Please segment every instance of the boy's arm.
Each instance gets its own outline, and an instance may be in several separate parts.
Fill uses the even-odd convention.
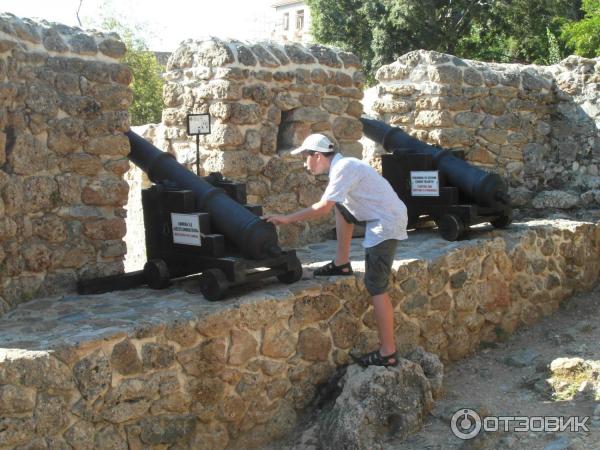
[[[285,224],[289,224],[314,219],[325,215],[329,213],[335,204],[335,202],[322,199],[309,207],[308,207],[291,214],[285,215],[273,215],[263,216],[263,219],[276,225]]]

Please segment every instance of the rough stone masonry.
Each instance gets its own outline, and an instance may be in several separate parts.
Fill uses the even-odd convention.
[[[127,50],[116,34],[88,34],[77,28],[18,18],[9,14],[0,14],[0,314],[31,298],[74,290],[77,278],[106,275],[122,271],[122,261],[126,248],[122,238],[125,233],[124,206],[129,188],[122,177],[130,166],[126,157],[129,151],[128,139],[121,133],[129,127],[128,109],[132,95],[128,87],[132,76],[129,67],[117,63]]]
[[[509,183],[514,206],[543,210],[599,207],[600,203],[600,88],[600,60],[571,56],[552,66],[488,63],[461,59],[451,55],[421,50],[408,53],[391,64],[381,67],[376,75],[378,81],[375,96],[366,108],[372,114],[390,124],[401,127],[421,140],[444,147],[464,150],[467,160],[504,175]]]
[[[201,138],[200,162],[204,173],[219,171],[229,178],[246,183],[249,202],[263,205],[265,211],[271,213],[286,213],[300,206],[308,206],[319,199],[324,188],[324,180],[317,181],[303,169],[303,160],[289,156],[289,150],[300,145],[305,137],[314,132],[324,133],[335,141],[343,154],[362,158],[362,146],[358,141],[362,135],[362,127],[358,119],[361,115],[364,78],[359,60],[352,54],[318,45],[306,46],[294,43],[246,43],[213,38],[202,41],[185,41],[170,58],[167,68],[162,123],[150,133],[154,145],[177,156],[179,161],[192,167],[196,158],[194,138],[186,135],[186,116],[190,113],[211,113],[212,133]],[[283,245],[296,245],[301,242],[322,240],[332,224],[331,219],[282,228],[279,237]]]
[[[378,342],[373,312],[361,279],[364,272],[360,242],[355,241],[351,252],[356,276],[314,280],[307,274],[304,280],[288,286],[273,281],[254,291],[217,303],[206,302],[178,287],[160,292],[142,289],[86,297],[68,296],[59,301],[49,299],[33,300],[0,319],[0,450],[33,444],[55,448],[206,448],[217,449],[258,447],[290,433],[303,409],[310,405],[319,384],[328,380],[339,366],[350,363],[349,353],[373,350]],[[503,232],[480,228],[469,241],[448,243],[432,232],[419,232],[401,244],[394,262],[391,289],[399,350],[404,356],[418,345],[447,361],[457,360],[477,350],[482,342],[492,342],[557,310],[562,300],[597,283],[600,264],[600,227],[593,223],[562,220],[549,220],[516,225]],[[316,267],[329,257],[336,243],[332,241],[303,249],[300,256],[305,267]],[[378,409],[369,407],[362,424]]]

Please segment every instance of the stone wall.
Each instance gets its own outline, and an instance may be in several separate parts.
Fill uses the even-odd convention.
[[[449,55],[425,51],[415,51],[400,57],[397,61],[378,70],[377,98],[366,108],[377,118],[393,125],[402,127],[417,138],[440,146],[465,150],[467,160],[500,173],[508,179],[515,206],[542,208],[571,208],[577,206],[598,206],[600,199],[600,180],[598,176],[600,160],[600,89],[600,59],[593,60],[572,56],[553,66],[541,66],[485,63],[465,60]]]
[[[159,296],[151,291],[124,292],[88,297],[84,305],[78,297],[57,302],[40,301],[20,306],[21,313],[0,324],[0,339],[5,346],[0,352],[0,449],[31,443],[93,448],[253,448],[291,431],[301,410],[312,402],[319,384],[328,380],[337,366],[349,363],[349,353],[371,350],[378,344],[374,318],[362,280],[362,262],[353,261],[356,277],[315,280],[307,277],[294,285],[268,284],[259,291],[217,303],[209,303],[175,288]],[[473,240],[449,243],[430,233],[419,233],[401,244],[393,268],[391,294],[394,306],[397,343],[402,355],[418,345],[448,361],[459,359],[477,350],[481,343],[503,339],[515,330],[557,310],[561,301],[576,292],[589,289],[598,280],[600,263],[600,228],[599,224],[556,220],[526,223],[504,231],[479,231]],[[332,247],[314,246],[318,259],[330,257]],[[31,327],[31,318],[44,311],[39,327]]]
[[[358,141],[362,135],[362,128],[358,119],[362,113],[363,79],[360,62],[354,55],[317,45],[306,47],[296,43],[277,44],[272,42],[246,43],[213,39],[202,41],[186,41],[171,55],[167,67],[162,122],[155,131],[154,144],[163,150],[175,154],[179,161],[194,169],[196,154],[195,138],[186,134],[186,115],[190,113],[211,113],[212,133],[200,139],[200,163],[203,174],[218,170],[229,178],[246,183],[249,203],[262,204],[267,213],[286,213],[319,200],[324,188],[324,179],[316,180],[303,169],[303,160],[289,155],[289,150],[301,144],[304,138],[314,132],[322,132],[337,142],[343,154],[362,157],[362,147]],[[283,245],[296,245],[301,242],[320,240],[332,226],[331,218],[280,229],[280,240]]]
[[[128,128],[128,107],[132,96],[127,87],[131,80],[131,71],[117,61],[125,52],[125,46],[116,35],[88,34],[78,29],[55,24],[38,23],[3,13],[0,20],[0,314],[20,303],[34,297],[72,291],[78,278],[114,273],[121,270],[125,247],[121,239],[125,233],[124,210],[128,188],[122,176],[128,169],[128,143],[122,132]]]

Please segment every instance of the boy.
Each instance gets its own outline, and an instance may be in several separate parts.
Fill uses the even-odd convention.
[[[352,275],[353,271],[349,259],[350,245],[354,224],[362,221],[366,222],[366,230],[363,245],[365,249],[365,286],[372,298],[380,343],[380,349],[354,359],[357,363],[364,367],[369,365],[390,366],[396,365],[398,360],[395,343],[393,307],[387,292],[389,277],[398,240],[406,239],[407,214],[405,205],[398,197],[389,183],[374,169],[367,164],[355,158],[345,157],[335,151],[335,146],[330,139],[321,134],[313,134],[306,138],[301,147],[292,151],[292,155],[301,154],[306,158],[306,168],[315,175],[329,173],[329,182],[321,199],[309,207],[288,215],[273,215],[264,217],[267,221],[277,225],[291,224],[324,216],[335,206],[337,245],[335,260],[315,270],[314,276]]]

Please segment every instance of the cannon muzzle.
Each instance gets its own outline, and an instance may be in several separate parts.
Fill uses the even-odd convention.
[[[237,245],[246,259],[264,259],[278,256],[283,252],[278,244],[277,233],[274,225],[263,220],[243,206],[232,199],[221,189],[213,186],[178,163],[173,155],[163,152],[132,131],[125,132],[129,140],[131,149],[128,158],[145,172],[153,183],[169,181],[179,188],[192,191],[196,198],[196,204],[200,209],[209,213],[213,229],[224,235],[228,239]]]
[[[393,127],[383,122],[362,117],[361,121],[363,125],[363,134],[383,147],[386,151],[403,154],[412,153],[428,154],[432,156],[434,166],[445,175],[450,183],[458,188],[478,205],[491,208],[510,205],[510,198],[507,192],[507,186],[503,179],[497,174],[487,172],[477,167],[471,165],[465,161],[455,157],[449,150],[437,148],[416,139],[397,127]]]

